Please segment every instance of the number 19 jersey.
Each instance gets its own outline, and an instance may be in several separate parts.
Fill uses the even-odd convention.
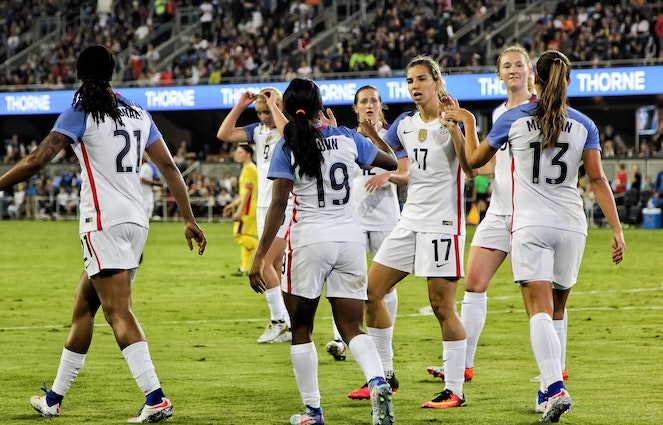
[[[324,161],[321,165],[321,178],[317,179],[305,175],[300,177],[298,168],[294,168],[294,159],[289,148],[284,148],[284,138],[276,146],[268,175],[270,179],[283,178],[293,181],[294,205],[290,230],[290,246],[294,248],[320,242],[358,242],[363,244],[364,240],[353,204],[353,177],[357,162],[363,167],[370,165],[377,155],[377,147],[362,135],[345,127],[336,127],[320,126],[320,130],[324,137],[319,144]]]

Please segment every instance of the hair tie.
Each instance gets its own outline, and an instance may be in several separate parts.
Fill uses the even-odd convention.
[[[305,111],[302,109],[298,109],[295,111],[295,115],[300,115],[298,114],[306,115]]]

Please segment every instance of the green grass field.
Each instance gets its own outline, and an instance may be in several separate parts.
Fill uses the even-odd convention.
[[[144,328],[162,386],[175,405],[174,424],[289,424],[289,417],[303,408],[292,373],[288,344],[259,345],[255,341],[267,323],[268,311],[264,297],[251,291],[247,279],[229,276],[238,266],[239,253],[228,223],[202,223],[210,244],[202,258],[187,250],[180,223],[153,223],[133,292],[134,310]],[[76,222],[1,222],[0,299],[0,424],[121,424],[144,402],[101,312],[98,316],[94,339],[84,367],[64,400],[60,418],[45,420],[30,408],[28,401],[44,382],[51,387],[70,320],[74,288],[83,266]],[[560,421],[569,424],[658,424],[663,422],[663,278],[660,243],[663,231],[635,229],[626,230],[627,252],[623,265],[610,264],[609,230],[591,228],[579,281],[569,298],[568,387],[574,402],[573,410]],[[446,410],[420,409],[420,405],[442,389],[442,383],[426,373],[426,366],[440,363],[441,341],[439,328],[429,309],[424,279],[409,277],[398,285],[399,307],[394,339],[395,367],[402,387],[394,397],[397,424],[535,424],[540,416],[532,412],[538,384],[530,381],[538,372],[530,349],[528,323],[517,286],[512,283],[509,264],[503,265],[489,288],[489,314],[477,355],[474,380],[465,385],[466,407]],[[345,394],[364,383],[363,375],[350,355],[346,362],[335,362],[323,349],[332,335],[329,304],[323,301],[319,308],[314,338],[318,349],[320,385],[326,420],[329,424],[370,424],[370,403],[351,400]],[[468,228],[468,242],[474,228]]]

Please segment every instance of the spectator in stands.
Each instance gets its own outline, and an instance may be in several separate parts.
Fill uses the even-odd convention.
[[[24,214],[25,206],[26,188],[26,184],[23,182],[19,182],[16,186],[11,204],[7,206],[7,211],[10,218],[21,218]]]
[[[626,194],[627,187],[628,177],[625,171],[625,167],[623,163],[617,163],[617,170],[616,175],[612,183],[612,188],[615,198],[617,205],[624,205],[624,198]]]

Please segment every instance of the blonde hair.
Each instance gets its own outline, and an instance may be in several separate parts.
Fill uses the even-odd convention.
[[[571,69],[571,61],[562,53],[555,50],[546,50],[537,61],[536,70],[536,84],[540,88],[538,95],[539,102],[536,109],[535,116],[539,121],[544,139],[544,148],[550,148],[554,147],[568,115],[566,108],[567,87]]]
[[[279,103],[282,101],[283,96],[281,92],[277,89],[273,87],[266,87],[261,90],[255,100],[256,102],[261,101],[259,102],[264,102],[266,101],[266,97],[265,93],[270,92],[276,95]]]
[[[506,48],[502,51],[498,57],[496,62],[497,68],[497,73],[499,76],[501,61],[504,55],[508,53],[518,53],[522,55],[527,68],[531,71],[533,68],[528,52],[521,46],[515,45],[511,45]],[[527,89],[529,93],[535,93],[535,87],[534,78],[531,72],[529,74],[527,84]]]

